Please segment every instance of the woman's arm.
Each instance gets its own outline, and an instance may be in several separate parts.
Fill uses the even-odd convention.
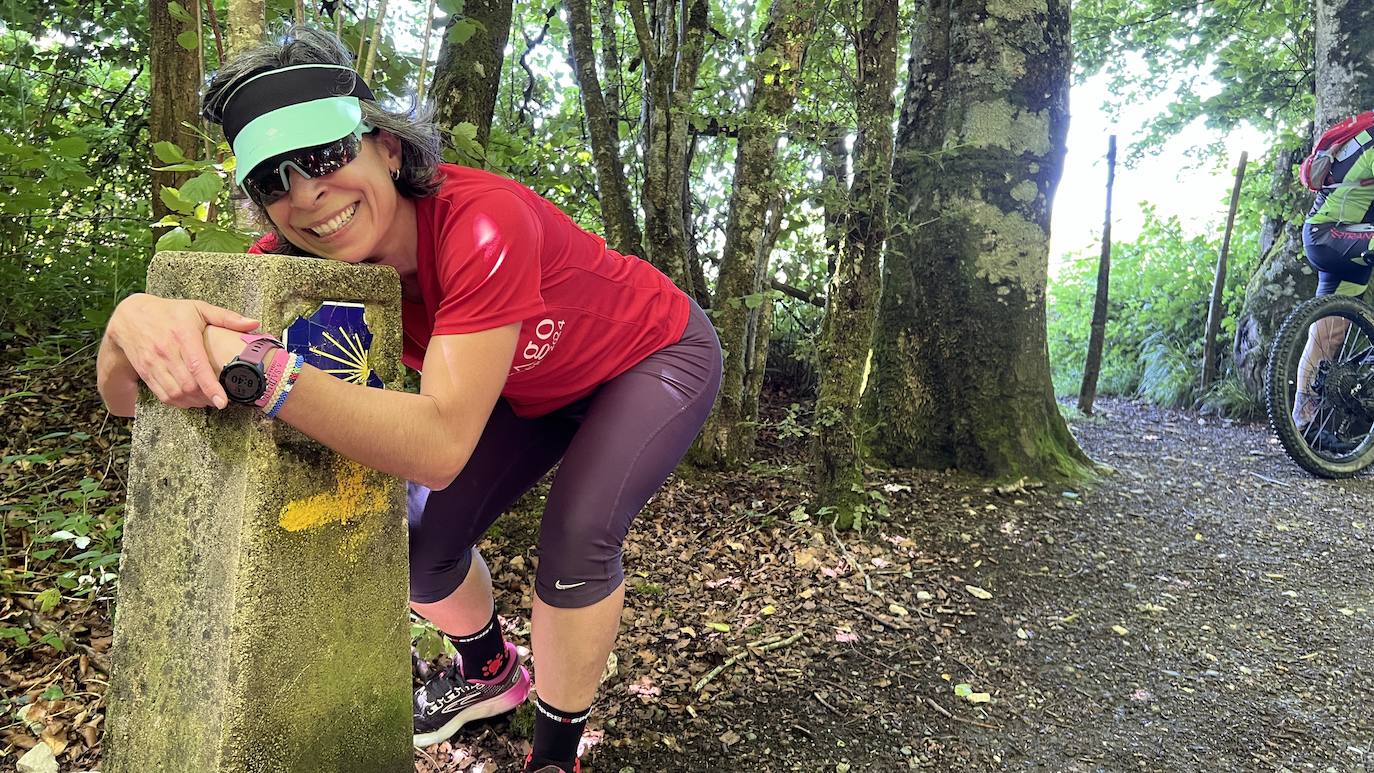
[[[107,409],[115,415],[125,417],[134,417],[139,380],[137,373],[121,349],[106,335],[102,337],[97,360],[97,387]]]
[[[256,330],[257,321],[201,301],[162,298],[138,292],[120,302],[111,316],[102,339],[97,360],[97,387],[108,409],[119,416],[133,416],[139,381],[145,383],[161,402],[183,408],[227,405],[227,398],[217,380],[220,363],[209,362],[203,338],[207,326],[214,325],[229,329],[234,334]]]
[[[419,395],[350,384],[309,366],[304,368],[277,416],[318,442],[363,465],[437,489],[446,488],[467,463],[504,385],[515,351],[520,322],[470,334],[435,336],[429,341]],[[207,338],[215,363],[227,362],[244,348],[236,333],[210,327]]]

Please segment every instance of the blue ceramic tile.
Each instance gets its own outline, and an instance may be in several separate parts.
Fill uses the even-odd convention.
[[[360,304],[336,302],[325,302],[308,317],[299,317],[288,326],[282,339],[288,351],[302,355],[307,363],[345,381],[381,388],[384,384],[371,367],[371,348],[373,336],[365,320],[364,307]]]

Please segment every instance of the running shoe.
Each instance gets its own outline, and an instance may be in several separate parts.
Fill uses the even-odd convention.
[[[468,722],[495,716],[514,710],[526,700],[530,689],[531,680],[528,672],[521,663],[515,645],[506,642],[506,669],[490,680],[465,680],[456,664],[428,681],[415,691],[413,705],[414,734],[413,742],[416,747],[424,747],[446,740]]]

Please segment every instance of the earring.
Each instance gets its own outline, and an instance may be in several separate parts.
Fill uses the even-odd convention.
[[[393,181],[399,181],[400,173],[401,175],[401,170],[399,168],[391,170],[390,175]]]

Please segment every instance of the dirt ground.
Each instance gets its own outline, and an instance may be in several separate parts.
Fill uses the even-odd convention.
[[[763,438],[767,459],[747,472],[727,475],[683,473],[671,481],[642,516],[626,548],[628,601],[621,638],[588,734],[584,771],[866,771],[971,769],[1081,771],[1364,770],[1374,759],[1374,679],[1367,661],[1374,609],[1369,478],[1318,482],[1289,462],[1264,428],[1117,401],[1102,401],[1097,415],[1071,424],[1084,449],[1114,471],[1081,489],[1018,483],[998,487],[954,473],[876,472],[872,516],[859,533],[837,534],[807,510],[800,441],[771,426]],[[16,701],[0,720],[0,771],[8,771],[42,729],[66,739],[62,770],[92,770],[99,766],[98,720],[103,708],[103,676],[87,662],[36,643],[22,648],[0,641],[0,687]],[[417,772],[514,770],[528,745],[528,715],[487,722],[416,754]],[[533,517],[516,514],[501,523],[485,546],[512,639],[527,643]],[[76,650],[106,656],[110,604],[72,602],[58,616]],[[0,628],[33,619],[24,595],[14,595],[0,607]],[[46,729],[16,719],[18,702],[38,704],[46,716]],[[65,687],[59,701],[40,697],[55,684]]]

